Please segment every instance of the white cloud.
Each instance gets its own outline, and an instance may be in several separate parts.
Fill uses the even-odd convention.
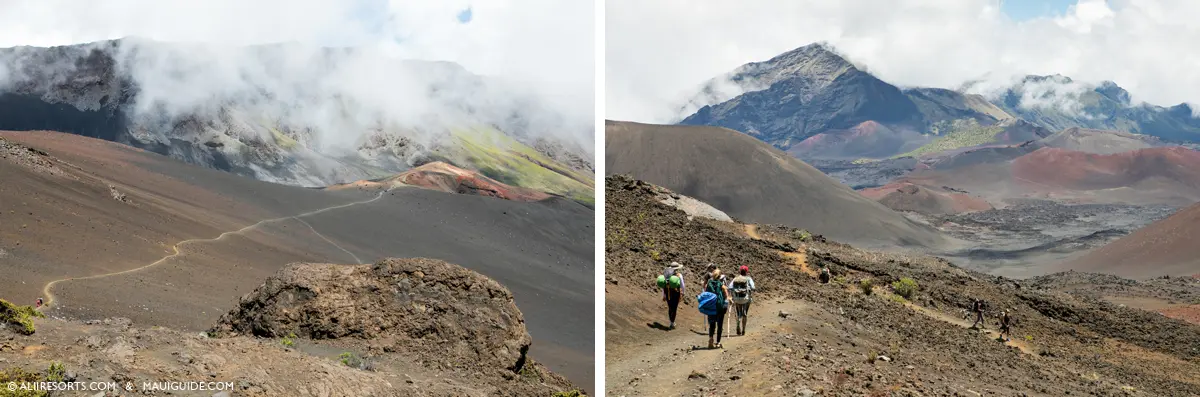
[[[954,88],[969,80],[988,79],[983,85],[1012,82],[1013,76],[1029,74],[1061,74],[1088,84],[1110,79],[1129,90],[1134,100],[1169,106],[1182,102],[1200,103],[1200,52],[1194,51],[1194,43],[1200,42],[1200,25],[1190,22],[1200,11],[1200,2],[1181,0],[1081,0],[1062,16],[1015,22],[1001,12],[997,0],[876,0],[835,2],[819,0],[753,0],[726,2],[608,0],[606,4],[606,118],[661,122],[669,121],[675,107],[707,80],[751,61],[760,61],[809,43],[826,41],[882,79],[897,85]]]
[[[250,91],[265,85],[275,94],[293,94],[297,85],[336,86],[336,92],[377,107],[369,110],[390,113],[413,113],[424,92],[413,93],[413,76],[400,76],[395,68],[360,57],[351,57],[349,64],[328,68],[293,63],[314,62],[318,46],[355,46],[393,58],[452,61],[473,73],[493,77],[505,85],[538,94],[545,109],[559,124],[541,126],[547,133],[566,134],[591,151],[593,145],[594,83],[594,7],[591,1],[525,0],[445,1],[389,0],[258,0],[254,1],[222,0],[171,1],[143,0],[69,1],[63,0],[0,0],[0,47],[65,45],[134,36],[160,42],[197,43],[194,53],[178,54],[187,65],[155,63],[141,57],[135,65],[143,88],[172,101],[172,105],[188,106],[213,96]],[[299,44],[280,56],[265,57],[228,49],[248,45],[282,42]],[[262,67],[263,60],[284,62],[291,75],[273,75],[275,69]],[[457,14],[470,6],[474,18],[467,24],[459,23]],[[504,90],[492,86],[495,97],[479,101],[506,101]],[[336,73],[322,81],[305,80],[330,69]],[[192,71],[186,76],[158,72],[179,67]],[[0,77],[13,72],[0,70]]]

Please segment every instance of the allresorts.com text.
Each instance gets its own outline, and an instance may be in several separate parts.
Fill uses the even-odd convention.
[[[220,391],[233,390],[233,382],[216,382],[178,381],[147,381],[145,382],[127,382],[123,383],[117,382],[8,382],[5,388],[9,391],[123,391],[129,392],[135,391]]]

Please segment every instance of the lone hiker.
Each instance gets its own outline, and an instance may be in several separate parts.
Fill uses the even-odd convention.
[[[977,326],[987,327],[983,317],[984,305],[982,299],[975,299],[972,305],[972,312],[976,314],[976,319],[970,328],[977,328]]]
[[[756,287],[754,281],[748,274],[748,266],[743,265],[739,269],[739,275],[733,278],[729,285],[729,289],[732,293],[731,300],[734,306],[736,315],[735,324],[736,334],[740,336],[745,334],[747,320],[749,308],[752,301],[751,293]]]
[[[675,329],[675,322],[678,306],[682,298],[684,290],[683,274],[682,273],[683,266],[677,262],[673,262],[664,271],[663,275],[659,276],[660,286],[663,290],[663,299],[668,304],[669,329]]]
[[[36,308],[41,308],[43,305],[43,299],[39,297],[36,301]]]
[[[709,342],[709,349],[722,347],[720,341],[723,331],[724,318],[729,305],[729,292],[719,269],[714,266],[714,270],[706,277],[705,290],[697,298],[699,311],[707,316],[708,324]],[[714,331],[716,335],[716,342],[714,345]]]
[[[1004,310],[1001,314],[999,323],[1000,333],[1000,337],[1006,342],[1011,340],[1011,331],[1010,327],[1011,323],[1011,318],[1008,314],[1008,310]]]

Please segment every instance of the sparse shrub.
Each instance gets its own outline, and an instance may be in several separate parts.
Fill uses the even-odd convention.
[[[847,281],[845,276],[837,276],[832,280],[836,283],[840,285],[846,285]]]
[[[339,355],[339,361],[348,367],[359,369],[365,369],[364,360],[356,354],[351,352],[344,352]]]
[[[919,287],[914,279],[905,277],[898,281],[892,283],[893,289],[897,295],[901,296],[907,300],[911,300],[916,293]]]
[[[523,378],[531,381],[538,382],[543,382],[544,380],[541,373],[535,369],[533,365],[525,365],[519,370],[518,374]]]
[[[16,332],[26,335],[32,335],[35,331],[35,327],[33,322],[33,318],[44,318],[45,315],[31,306],[18,306],[0,298],[0,322],[12,324],[16,326]]]
[[[7,385],[13,382],[18,384],[25,383],[48,382],[62,382],[67,381],[65,366],[59,362],[52,362],[48,368],[44,377],[40,374],[26,371],[18,367],[9,368],[0,372],[0,385]],[[42,390],[11,390],[6,386],[0,388],[0,397],[45,397],[49,396],[49,392]]]
[[[47,371],[46,380],[49,382],[63,382],[66,378],[66,373],[65,366],[60,362],[55,361],[51,363]]]
[[[812,236],[810,232],[806,230],[802,229],[793,231],[793,238],[794,238],[802,242],[806,242],[810,240]]]
[[[905,304],[909,301],[903,297],[903,296],[895,294],[889,295],[889,299],[893,300],[893,301],[901,304]]]
[[[872,294],[874,285],[874,281],[869,278],[865,278],[859,281],[859,287],[863,294],[868,295]]]
[[[1033,341],[1033,337],[1031,335],[1027,335],[1026,334],[1025,339],[1027,342],[1031,342]]]
[[[287,336],[283,337],[280,341],[281,345],[286,346],[284,347],[290,348],[294,347],[294,340],[297,336],[293,333],[289,333]]]

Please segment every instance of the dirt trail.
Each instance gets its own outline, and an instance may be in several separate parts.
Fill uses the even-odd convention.
[[[59,283],[69,281],[91,280],[136,272],[154,267],[171,259],[186,255],[181,248],[184,244],[193,244],[219,241],[230,235],[238,235],[267,224],[288,220],[297,220],[308,226],[307,222],[303,222],[300,218],[311,216],[330,211],[373,202],[379,200],[388,190],[380,192],[377,196],[371,199],[318,209],[303,213],[289,216],[262,220],[258,222],[233,231],[225,232],[214,238],[202,239],[190,239],[181,241],[172,246],[173,253],[146,265],[130,269],[114,272],[78,277],[72,277],[55,280],[47,283],[42,292],[47,298],[44,303],[43,307],[48,308],[55,304],[56,298],[52,291],[53,287]],[[359,263],[363,263],[356,256],[330,240],[309,226],[318,236],[350,255]]]
[[[932,318],[953,324],[963,328],[970,329],[973,321],[969,321],[935,310],[927,308],[908,302],[904,305],[917,312]],[[1015,338],[1005,342],[1005,345],[1018,348],[1024,353],[1036,357],[1035,351],[1031,345],[1024,341]],[[988,329],[985,328],[980,330],[993,339],[998,339],[1000,335],[998,330]]]
[[[712,374],[729,365],[731,360],[762,356],[756,353],[765,346],[764,338],[772,331],[786,331],[783,318],[777,314],[781,311],[792,313],[790,317],[794,323],[794,316],[802,317],[809,308],[807,303],[794,300],[781,301],[763,298],[752,304],[747,333],[743,336],[725,335],[722,339],[723,348],[707,349],[707,330],[694,321],[679,322],[676,330],[660,333],[658,337],[644,341],[646,346],[640,346],[635,353],[619,361],[609,361],[606,365],[606,378],[610,380],[607,386],[609,395],[665,396],[677,394],[692,387],[685,384],[693,374]],[[725,331],[730,334],[734,333],[734,320],[732,310],[726,318]],[[691,307],[680,306],[680,310],[696,310]],[[622,380],[619,385],[612,380]]]
[[[971,328],[972,323],[942,312],[917,305],[907,301],[905,305],[920,314],[965,328]],[[790,259],[803,272],[814,278],[818,277],[817,272],[808,266],[804,245],[796,252],[777,251],[781,255]],[[1032,347],[1027,343],[1018,339],[1013,339],[1004,343],[1007,345],[1018,348],[1024,353],[1036,356]],[[744,228],[745,234],[751,238],[762,240],[761,236],[758,232],[758,224],[745,224]],[[999,330],[984,329],[979,330],[994,339],[999,339]],[[884,288],[876,286],[873,291],[877,294],[891,295],[892,293]],[[846,290],[852,294],[858,289],[853,287]]]

